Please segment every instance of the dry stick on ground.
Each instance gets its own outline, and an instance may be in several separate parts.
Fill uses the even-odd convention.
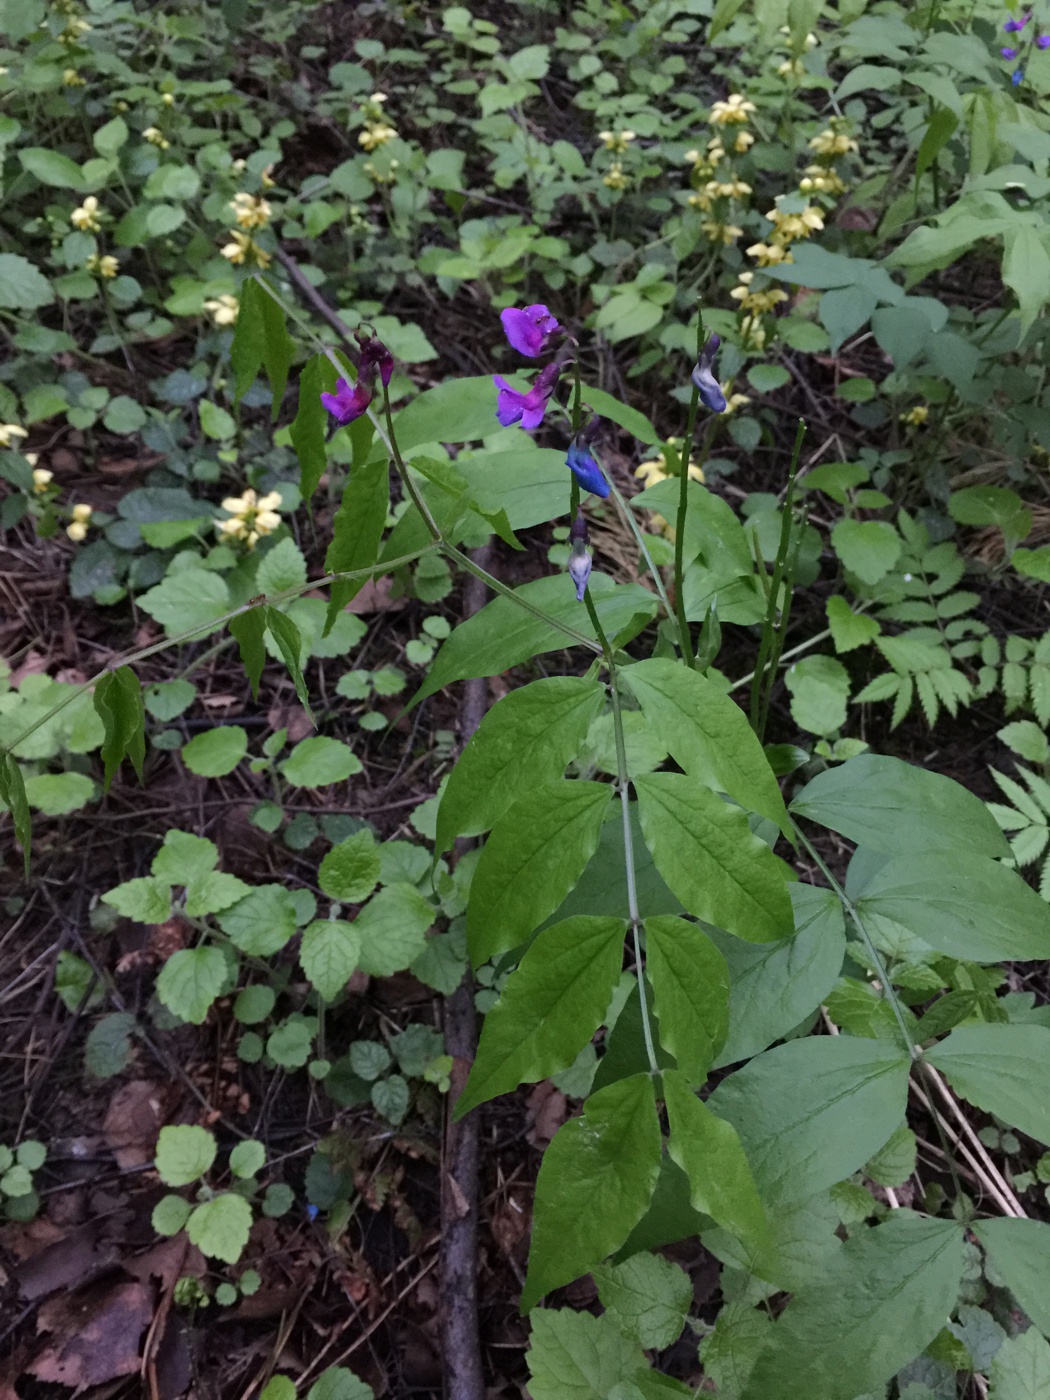
[[[483,1400],[485,1388],[481,1362],[477,1307],[477,1245],[478,1165],[480,1116],[476,1109],[455,1123],[449,1113],[463,1088],[478,1047],[472,971],[468,968],[459,986],[444,1002],[445,1048],[453,1059],[446,1113],[441,1182],[442,1246],[441,1251],[443,1304],[440,1323],[444,1364],[444,1391],[449,1400]],[[488,688],[486,678],[467,680],[461,714],[461,738],[465,746],[485,716]],[[465,589],[465,610],[468,617],[479,612],[487,600],[484,582],[471,575]],[[486,569],[490,568],[490,546],[473,551],[474,561]]]

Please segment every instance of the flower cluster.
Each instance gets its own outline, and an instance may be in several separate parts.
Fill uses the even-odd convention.
[[[673,475],[672,464],[680,461],[684,439],[667,438],[665,446],[656,449],[657,455],[642,462],[635,470],[634,475],[642,479],[645,490]],[[703,483],[705,478],[701,467],[690,457],[687,467],[687,472],[690,479]]]
[[[818,40],[814,33],[807,33],[801,43],[792,40],[790,26],[782,26],[779,32],[788,40],[787,47],[791,56],[778,64],[776,71],[780,77],[797,82],[805,75],[804,54],[816,47]]]
[[[208,312],[215,326],[227,326],[235,323],[239,312],[239,300],[234,294],[221,294],[217,298],[205,300],[203,304],[204,310]]]
[[[97,253],[90,256],[85,265],[86,271],[105,279],[113,279],[119,274],[119,260],[113,255],[102,255]]]
[[[82,542],[86,536],[93,512],[90,504],[74,504],[71,508],[71,522],[66,528],[66,533],[69,539],[76,543]]]
[[[159,128],[155,126],[149,126],[142,133],[143,139],[161,150],[167,150],[170,146],[170,142]]]
[[[618,130],[603,130],[597,134],[603,149],[608,152],[613,158],[608,170],[603,177],[603,184],[613,190],[623,190],[628,186],[629,180],[620,157],[627,153],[630,146],[636,139],[636,133],[629,129]]]
[[[242,228],[251,230],[264,228],[272,216],[272,207],[265,198],[241,191],[235,194],[228,207],[233,211],[235,222]]]
[[[735,205],[748,202],[753,189],[733,168],[721,169],[723,162],[731,161],[731,154],[745,155],[755,140],[753,133],[745,128],[749,115],[757,110],[755,104],[734,92],[724,101],[716,101],[712,106],[709,123],[717,129],[705,150],[691,149],[686,152],[685,159],[692,167],[690,176],[693,192],[687,199],[691,207],[711,216],[701,222],[701,229],[712,244],[732,245],[743,235],[743,228],[733,220],[739,217]],[[731,138],[721,129],[729,126],[740,127]]]
[[[1019,86],[1024,77],[1024,63],[1030,55],[1033,47],[1042,50],[1050,49],[1050,32],[1032,36],[1026,47],[1028,51],[1022,55],[1022,43],[1000,47],[1001,56],[1012,63],[1021,60],[1010,76],[1013,86]],[[1018,19],[1011,19],[1003,23],[1003,29],[1008,33],[1015,34],[1023,32],[1032,16],[1031,10],[1025,10]]]
[[[19,425],[10,423],[0,423],[0,448],[10,448],[15,446],[19,440],[26,438],[28,434],[27,430]]]
[[[914,406],[909,410],[899,415],[899,420],[907,426],[914,427],[924,426],[929,416],[929,409],[927,405],[920,404]]]
[[[101,218],[105,216],[100,207],[97,197],[93,195],[89,195],[84,199],[83,204],[74,209],[70,215],[70,221],[77,230],[84,232],[95,232],[101,230]]]
[[[265,269],[271,261],[271,254],[263,249],[248,233],[236,229],[229,232],[230,241],[221,248],[221,255],[235,265],[244,265],[254,263]]]
[[[344,378],[338,378],[334,393],[321,393],[321,403],[340,425],[345,425],[355,420],[365,413],[372,399],[374,388],[374,377],[377,369],[384,389],[389,386],[394,366],[393,358],[387,348],[374,336],[365,336],[358,331],[356,340],[362,346],[356,383],[351,384]]]
[[[281,494],[274,490],[261,497],[251,488],[245,490],[242,496],[226,498],[222,502],[222,508],[230,513],[227,519],[215,523],[217,531],[224,540],[241,542],[251,551],[259,539],[272,533],[282,523],[279,511],[282,501]]]

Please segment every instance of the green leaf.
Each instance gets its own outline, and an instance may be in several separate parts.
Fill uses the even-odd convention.
[[[344,988],[349,978],[358,965],[361,949],[360,933],[354,924],[338,920],[325,920],[312,922],[303,933],[300,951],[300,962],[310,982],[325,1001],[331,1002]]]
[[[229,1159],[230,1170],[234,1176],[244,1179],[254,1177],[260,1172],[266,1161],[266,1149],[261,1142],[251,1139],[240,1141],[232,1150]]]
[[[307,567],[305,558],[294,539],[286,537],[273,546],[260,560],[256,575],[256,586],[270,596],[303,587],[307,579]]]
[[[662,773],[638,776],[635,780],[644,837],[658,868],[669,887],[690,913],[751,942],[764,942],[788,935],[793,929],[792,909],[782,866],[765,842],[751,832],[745,814],[694,780],[680,774]]]
[[[192,834],[172,829],[166,833],[161,847],[155,856],[151,865],[151,872],[153,876],[170,884],[186,885],[207,875],[213,871],[218,861],[218,849],[214,842]]]
[[[893,568],[900,556],[903,541],[889,522],[845,519],[838,522],[832,530],[831,542],[845,568],[855,574],[866,584],[873,585],[881,581]]]
[[[1037,319],[1050,296],[1050,256],[1037,228],[1029,223],[1014,222],[1004,232],[1004,253],[1001,273],[1003,282],[1016,293],[1020,313],[1020,337],[1024,337]]]
[[[276,1000],[274,989],[261,983],[244,988],[238,995],[233,1008],[234,1015],[238,1022],[245,1025],[256,1024],[266,1019],[272,1011]]]
[[[26,147],[18,151],[18,158],[24,169],[45,185],[60,189],[83,190],[85,183],[81,167],[68,157],[45,147]]]
[[[1043,546],[1034,549],[1020,548],[1013,551],[1011,558],[1011,564],[1021,575],[1033,578],[1041,582],[1050,582],[1050,546]]]
[[[436,851],[447,851],[456,836],[473,836],[490,829],[510,805],[534,787],[561,778],[568,763],[577,755],[604,700],[604,688],[595,680],[552,676],[511,691],[489,710],[462,753],[445,787],[438,812]]]
[[[337,376],[335,369],[325,353],[317,353],[308,360],[300,373],[297,412],[288,432],[300,465],[300,488],[304,504],[310,501],[327,466],[325,443],[328,415],[321,402],[320,393],[333,391]]]
[[[875,619],[862,614],[854,613],[845,599],[836,595],[828,599],[826,607],[828,622],[836,652],[840,654],[853,650],[868,643],[880,634],[881,628]]]
[[[661,1045],[673,1055],[685,1079],[697,1085],[702,1084],[714,1059],[724,1043],[728,1027],[729,975],[725,959],[709,937],[696,925],[674,916],[666,915],[646,918],[646,972],[651,983]]]
[[[197,735],[184,746],[181,752],[183,761],[191,772],[201,777],[212,778],[225,776],[234,770],[245,756],[248,744],[247,732],[239,725],[228,725],[207,730]]]
[[[226,962],[221,951],[213,947],[178,950],[168,958],[157,979],[156,992],[159,1000],[175,1015],[184,1021],[198,1025],[203,1023],[210,1008],[225,986],[227,974]]]
[[[261,365],[265,366],[272,393],[272,419],[276,422],[286,386],[288,371],[294,359],[294,346],[285,327],[284,314],[279,304],[257,277],[249,277],[242,283],[239,294],[239,308],[230,355],[235,375],[235,402],[239,402],[254,380]]]
[[[873,920],[876,928],[883,920],[903,928],[936,948],[955,957],[988,962],[1050,958],[1050,907],[1016,872],[982,855],[960,851],[936,851],[923,855],[898,855],[879,868],[864,884],[856,900],[856,908],[866,920]]]
[[[230,594],[226,582],[214,572],[198,568],[187,568],[168,576],[138,597],[138,605],[150,616],[163,625],[169,636],[184,632],[197,631],[203,636],[217,629],[220,619],[230,608]]]
[[[363,828],[333,847],[322,860],[318,876],[319,888],[332,899],[359,904],[372,893],[380,879],[381,859],[371,829]]]
[[[841,1036],[794,1040],[760,1054],[721,1083],[707,1101],[709,1108],[737,1128],[763,1200],[775,1206],[802,1201],[846,1178],[868,1161],[904,1120],[909,1061],[893,1044]]]
[[[160,1235],[168,1237],[173,1236],[183,1229],[192,1208],[189,1202],[177,1195],[166,1195],[157,1203],[152,1212],[151,1219],[152,1228]]]
[[[108,792],[113,777],[125,757],[129,757],[141,783],[145,751],[145,718],[141,687],[137,678],[128,666],[121,666],[117,670],[109,672],[96,684],[93,694],[93,705],[105,727],[105,736],[101,748],[105,771],[104,786]]]
[[[530,1375],[528,1391],[533,1400],[608,1400],[621,1381],[646,1370],[647,1364],[639,1343],[625,1336],[610,1315],[596,1317],[588,1313],[546,1308],[535,1312],[531,1322],[531,1343],[527,1358]]]
[[[1019,756],[1036,765],[1042,765],[1050,761],[1050,743],[1044,730],[1031,720],[1011,722],[996,732],[996,737]]]
[[[333,536],[325,558],[325,573],[352,572],[371,568],[376,562],[389,507],[389,464],[385,457],[352,467],[333,524]],[[336,580],[331,586],[326,630],[330,630],[337,616],[358,593],[368,580],[367,573],[358,578]]]
[[[942,1071],[956,1092],[970,1103],[1041,1142],[1050,1145],[1050,1029],[1036,1024],[983,1024],[959,1027],[925,1054],[930,1064]]]
[[[496,415],[496,392],[491,377],[483,376],[448,379],[418,396],[395,416],[394,425],[400,450],[404,453],[415,447],[435,442],[456,443],[479,440],[498,430]]]
[[[623,676],[658,735],[687,774],[725,792],[744,807],[770,819],[791,839],[790,826],[776,779],[743,710],[711,680],[670,660],[651,659],[623,669]]]
[[[932,114],[919,147],[916,158],[916,176],[919,180],[937,157],[958,126],[959,118],[955,112],[945,107],[938,107]]]
[[[845,725],[850,686],[849,675],[842,663],[830,656],[815,655],[805,657],[791,665],[785,673],[785,683],[791,695],[791,716],[801,729],[817,735],[832,735]]]
[[[664,1349],[676,1342],[681,1334],[693,1299],[692,1282],[683,1269],[666,1258],[645,1252],[633,1256],[622,1263],[601,1265],[593,1270],[600,1300],[607,1313],[611,1313],[623,1333],[648,1349]]]
[[[23,850],[25,875],[28,879],[30,867],[32,824],[24,780],[19,766],[10,753],[4,751],[0,756],[0,798],[11,813],[16,838]]]
[[[267,957],[281,950],[294,934],[297,923],[297,908],[291,893],[280,885],[270,884],[255,887],[251,893],[230,908],[219,912],[217,922],[238,949],[252,956]]]
[[[713,43],[714,40],[723,29],[727,28],[743,5],[743,0],[717,0],[708,29],[708,43]]]
[[[128,127],[122,117],[116,116],[93,133],[92,143],[96,151],[102,156],[115,156],[128,140],[129,134]]]
[[[648,1073],[623,1079],[591,1095],[581,1117],[571,1119],[559,1129],[543,1157],[537,1180],[528,1274],[520,1303],[526,1312],[546,1293],[581,1276],[616,1250],[645,1213],[654,1192],[661,1160],[661,1138],[652,1078]]]
[[[626,923],[619,919],[577,915],[540,932],[505,985],[498,1001],[486,1016],[475,1061],[454,1113],[458,1119],[477,1105],[525,1082],[534,1083],[570,1066],[602,1022],[620,975]]]
[[[993,1359],[989,1375],[990,1385],[990,1400],[1028,1400],[1032,1397],[1050,1393],[1050,1345],[1033,1327],[1019,1336],[1008,1338],[1003,1342]]]
[[[846,946],[844,921],[840,902],[831,891],[796,882],[789,889],[795,916],[796,936],[772,944],[752,945],[715,930],[710,934],[728,962],[730,977],[729,1028],[727,1040],[714,1064],[722,1066],[750,1058],[800,1025],[824,1000],[834,986],[839,975]]]
[[[753,1251],[761,1250],[769,1240],[765,1214],[740,1137],[732,1124],[719,1117],[693,1093],[686,1078],[676,1071],[665,1070],[662,1077],[670,1131],[669,1152],[672,1159],[685,1173],[689,1181],[690,1199],[693,1209],[712,1218]]]
[[[33,311],[52,303],[55,298],[51,284],[35,265],[20,255],[4,252],[0,257],[0,307],[13,310]],[[33,421],[27,417],[26,421]]]
[[[228,629],[237,641],[240,657],[251,686],[253,698],[258,699],[260,681],[266,658],[263,636],[266,629],[265,608],[254,607],[229,620]]]
[[[382,889],[361,909],[354,924],[361,941],[360,967],[371,976],[390,976],[407,968],[426,948],[426,934],[435,919],[435,910],[411,885],[393,883]]]
[[[119,885],[102,896],[102,902],[116,908],[121,915],[140,923],[162,923],[170,917],[172,909],[170,885],[153,877],[140,877]]]
[[[556,911],[595,851],[613,788],[596,782],[561,780],[540,785],[513,804],[498,821],[484,847],[473,877],[467,917],[468,946],[475,966],[517,946],[545,919]]]
[[[396,1125],[403,1121],[408,1109],[410,1096],[407,1083],[401,1075],[394,1074],[373,1084],[370,1097],[373,1107],[390,1122]]]
[[[263,609],[266,627],[276,644],[295,687],[297,696],[312,721],[308,689],[303,675],[301,662],[302,638],[298,627],[291,617],[274,607],[267,606]]]
[[[940,1331],[955,1304],[962,1268],[962,1232],[954,1222],[921,1218],[898,1210],[879,1226],[857,1232],[825,1263],[823,1275],[797,1291],[777,1323],[743,1394],[743,1400],[845,1400],[874,1391],[922,1351]]]
[[[99,980],[88,961],[64,949],[59,952],[56,961],[54,987],[56,993],[66,1009],[72,1013],[79,1009],[93,1010],[105,1000]]]
[[[206,436],[222,443],[235,437],[237,429],[236,422],[226,409],[208,400],[201,400],[198,404],[201,429]]]
[[[832,829],[854,842],[884,853],[909,855],[919,851],[970,850],[992,857],[1009,857],[1009,845],[989,811],[976,796],[951,779],[889,757],[863,753],[816,776],[791,803],[791,812]]]
[[[582,385],[582,396],[585,403],[589,405],[593,412],[623,428],[647,447],[662,443],[662,438],[650,420],[636,409],[623,404],[611,394],[590,385]]]
[[[479,613],[459,625],[439,651],[426,680],[411,702],[413,706],[428,696],[458,680],[498,674],[534,656],[563,648],[572,642],[561,629],[525,611],[511,598],[501,596],[489,602]],[[591,573],[589,587],[601,625],[611,638],[639,615],[651,616],[656,606],[655,596],[639,585],[616,585],[605,574]],[[595,635],[589,620],[581,610],[569,581],[562,575],[551,575],[514,589],[514,598],[519,597],[590,638]]]
[[[892,1188],[902,1186],[915,1171],[917,1147],[915,1133],[906,1126],[901,1126],[887,1141],[864,1167],[864,1175],[879,1185]]]
[[[348,746],[340,741],[322,736],[313,736],[300,741],[280,766],[282,774],[287,782],[298,787],[320,788],[344,781],[352,775],[363,771],[361,762]]]
[[[174,1187],[188,1185],[206,1174],[215,1160],[217,1147],[214,1135],[204,1128],[191,1125],[161,1127],[157,1144],[155,1167],[165,1185]]]
[[[1023,1310],[1044,1335],[1050,1336],[1050,1297],[1046,1285],[1050,1264],[1050,1224],[1032,1219],[994,1219],[973,1221],[972,1228],[995,1270],[1010,1290]]]
[[[237,1263],[247,1244],[252,1223],[252,1211],[248,1201],[238,1194],[224,1193],[195,1207],[187,1220],[186,1231],[191,1243],[197,1246],[206,1257],[218,1259],[230,1264]]]
[[[131,1038],[135,1028],[135,1017],[129,1013],[113,1013],[101,1018],[88,1035],[84,1050],[85,1067],[89,1073],[100,1079],[113,1077],[122,1072],[132,1060],[132,1047]]]
[[[337,1367],[329,1367],[317,1380],[308,1393],[307,1400],[373,1400],[374,1394],[373,1389],[347,1368]]]

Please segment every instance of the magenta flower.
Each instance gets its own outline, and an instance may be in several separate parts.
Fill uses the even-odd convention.
[[[509,343],[517,352],[534,359],[546,350],[552,337],[560,330],[560,325],[545,304],[534,304],[521,308],[506,308],[501,313],[501,320]]]
[[[363,375],[355,385],[351,385],[343,378],[338,378],[335,393],[322,393],[320,396],[323,407],[342,425],[352,422],[361,416],[366,410],[371,402],[372,392]]]
[[[494,376],[494,382],[499,391],[496,415],[501,425],[506,427],[520,422],[522,429],[531,430],[540,425],[560,374],[561,366],[553,361],[542,370],[529,390],[523,393],[513,388],[500,376]]]
[[[1031,16],[1031,12],[1029,11],[1023,14],[1020,19],[1006,21],[1003,25],[1004,32],[1020,32],[1024,28]]]

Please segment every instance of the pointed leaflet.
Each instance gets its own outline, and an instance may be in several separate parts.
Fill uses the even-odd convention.
[[[863,1392],[873,1392],[922,1351],[943,1327],[955,1303],[962,1270],[962,1231],[955,1222],[920,1218],[902,1209],[874,1228],[860,1230],[826,1261],[821,1277],[797,1291],[774,1328],[744,1392],[742,1400],[852,1400]]]
[[[1050,1346],[1034,1327],[1020,1335],[1006,1338],[994,1355],[989,1372],[991,1400],[1025,1400],[1050,1395]]]
[[[624,669],[621,674],[637,698],[651,724],[684,772],[726,793],[745,808],[768,818],[791,840],[793,836],[779,787],[760,743],[741,708],[713,682],[696,672],[666,659],[650,659]]]
[[[413,457],[411,469],[419,472],[447,497],[454,523],[449,525],[446,534],[466,516],[467,512],[472,511],[488,522],[494,532],[506,543],[516,550],[521,550],[525,547],[516,539],[504,508],[490,509],[482,507],[474,497],[466,478],[451,464],[424,457]]]
[[[241,661],[245,668],[251,687],[253,698],[258,699],[260,678],[265,664],[266,654],[263,638],[266,627],[266,620],[263,608],[255,607],[229,620],[228,629],[237,641]]]
[[[877,916],[903,928],[939,950],[958,958],[988,962],[1050,958],[1050,906],[1014,871],[985,856],[969,851],[939,851],[893,857],[864,884],[855,903],[861,916]]]
[[[597,1317],[568,1309],[544,1309],[537,1311],[531,1323],[532,1333],[527,1359],[530,1375],[528,1393],[536,1400],[606,1400],[623,1380],[647,1369],[645,1356],[637,1342],[624,1336],[610,1315]]]
[[[333,537],[326,555],[325,568],[327,573],[353,572],[370,569],[376,562],[389,506],[389,465],[382,457],[354,467],[345,486],[340,506],[333,523]],[[357,594],[367,581],[368,575],[363,572],[359,578],[337,580],[332,584],[326,626],[326,636],[340,612]]]
[[[115,671],[109,672],[96,684],[93,695],[93,704],[105,727],[105,736],[101,749],[105,774],[104,785],[107,792],[116,771],[125,757],[129,757],[141,783],[145,752],[144,729],[144,705],[139,681],[129,667],[121,666]]]
[[[661,1136],[651,1075],[638,1074],[591,1095],[582,1114],[561,1126],[544,1155],[537,1182],[528,1273],[521,1301],[522,1311],[528,1311],[544,1294],[581,1276],[616,1250],[645,1213],[654,1192],[661,1161]]]
[[[300,373],[297,412],[288,432],[300,465],[300,488],[304,504],[309,502],[327,465],[325,438],[328,416],[320,398],[321,392],[333,390],[337,376],[335,367],[324,353],[317,353],[308,360]]]
[[[522,1082],[536,1082],[570,1066],[602,1022],[620,974],[626,923],[620,919],[576,916],[541,932],[511,974],[496,1004],[486,1015],[476,1059],[454,1115],[457,1119],[478,1104],[515,1088]]]
[[[763,1200],[772,1205],[802,1201],[844,1179],[870,1159],[904,1120],[909,1066],[908,1058],[892,1044],[840,1036],[799,1039],[766,1051],[720,1083],[707,1102],[710,1109],[737,1128]]]
[[[1030,1219],[996,1219],[975,1221],[972,1228],[998,1274],[1013,1294],[1023,1310],[1044,1335],[1050,1337],[1050,1292],[1047,1288],[1047,1280],[1050,1276],[1050,1224]]]
[[[731,1124],[718,1117],[693,1092],[687,1079],[676,1071],[664,1071],[662,1078],[670,1131],[669,1152],[672,1159],[687,1175],[690,1185],[690,1200],[694,1209],[711,1217],[753,1251],[760,1251],[768,1241],[768,1229],[764,1210],[739,1136]]]
[[[973,1105],[1043,1143],[1050,1145],[1050,1029],[1040,1025],[983,1024],[959,1027],[925,1054],[928,1062],[943,1073],[956,1092]]]
[[[949,778],[885,756],[864,754],[831,768],[813,778],[791,804],[792,813],[815,822],[873,850],[893,854],[911,855],[921,851],[969,850],[994,858],[1010,856],[1009,846],[987,807],[973,794]]]
[[[602,823],[613,791],[610,786],[594,782],[561,780],[539,786],[511,806],[496,825],[483,850],[472,880],[467,917],[467,937],[471,957],[475,966],[517,946],[561,904],[597,848]]]
[[[449,848],[456,836],[473,836],[490,829],[511,803],[535,785],[561,778],[568,763],[576,756],[604,699],[605,689],[598,681],[572,677],[553,677],[539,680],[511,692],[490,709],[459,758],[445,788],[438,812],[436,849],[439,854]]]
[[[30,813],[23,776],[20,767],[10,753],[4,752],[0,754],[0,799],[8,808],[11,814],[16,837],[23,850],[25,873],[28,878],[30,867],[31,837],[32,833]]]
[[[773,941],[792,932],[793,914],[782,865],[766,844],[750,831],[744,811],[729,804],[695,780],[681,774],[663,773],[640,776],[634,779],[645,840],[665,881],[689,912],[751,942]]]
[[[312,922],[303,933],[300,951],[300,962],[310,982],[324,1000],[330,1002],[339,994],[358,965],[361,949],[360,935],[354,924],[339,920],[326,919]]]
[[[239,307],[230,354],[235,376],[235,402],[239,402],[254,380],[261,365],[265,366],[272,393],[272,419],[277,419],[287,381],[288,371],[294,357],[294,347],[286,329],[282,309],[256,276],[242,283],[239,296]]]
[[[714,1058],[724,1042],[728,1025],[729,976],[725,958],[699,926],[674,916],[659,916],[645,919],[646,947],[646,971],[653,990],[654,1007],[659,1023],[659,1043],[672,1053],[685,1079],[698,1086],[703,1083]]]
[[[497,674],[536,655],[573,645],[573,640],[563,630],[523,609],[512,598],[501,596],[490,601],[480,612],[458,626],[441,648],[423,685],[411,702],[413,706],[454,681]],[[593,572],[588,585],[603,629],[610,638],[641,612],[651,616],[657,606],[655,596],[639,585],[617,585],[606,575]],[[570,581],[562,575],[551,575],[514,589],[514,594],[591,639],[595,633],[585,611],[577,603]]]
[[[291,617],[267,605],[264,610],[266,626],[275,641],[294,684],[297,695],[311,722],[314,723],[309,701],[309,695],[303,675],[301,662],[302,640],[299,630]]]
[[[592,1270],[603,1307],[614,1316],[621,1330],[647,1348],[664,1349],[674,1344],[680,1336],[693,1301],[693,1286],[689,1277],[681,1267],[667,1259],[648,1252],[640,1252],[619,1263],[601,1265]]]

